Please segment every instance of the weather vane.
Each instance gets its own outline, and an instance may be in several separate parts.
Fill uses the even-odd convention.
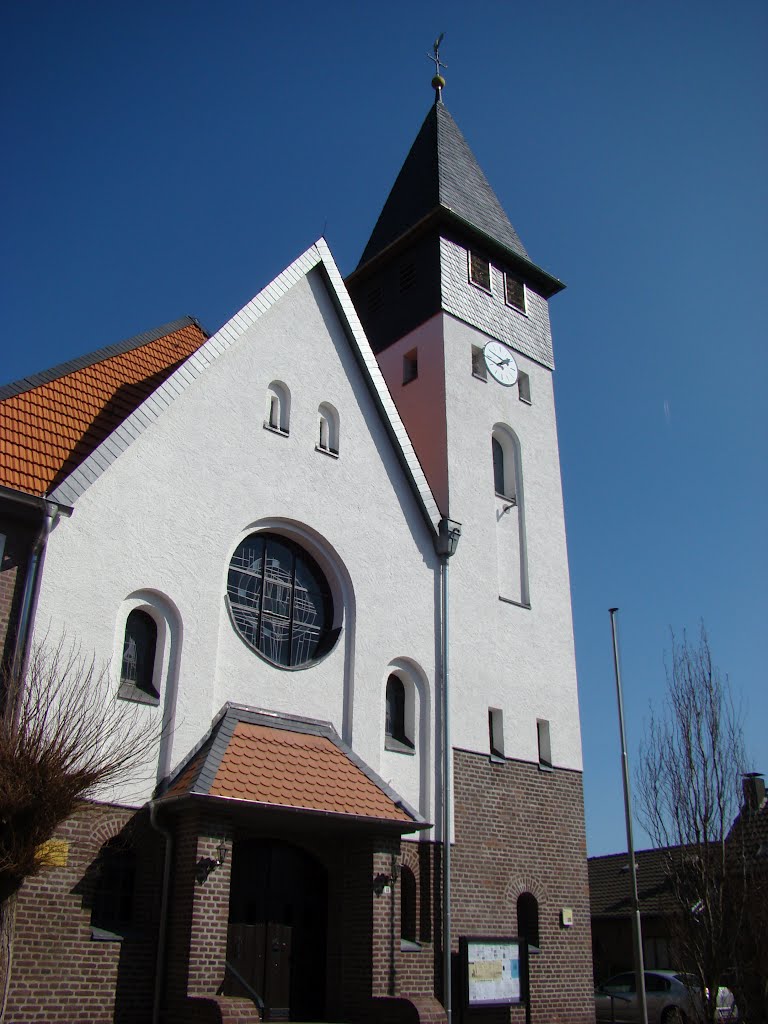
[[[447,69],[447,64],[440,61],[439,54],[439,48],[443,40],[445,34],[443,31],[435,41],[432,48],[433,52],[427,54],[428,58],[434,61],[435,65],[435,75],[432,80],[432,85],[436,93],[436,102],[441,102],[442,98],[442,90],[445,86],[445,80],[441,73],[441,68]]]

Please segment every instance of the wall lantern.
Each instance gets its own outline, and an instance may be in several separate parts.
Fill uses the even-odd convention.
[[[202,885],[213,871],[225,864],[228,850],[226,838],[222,836],[219,841],[216,848],[217,858],[203,857],[197,862],[195,875],[198,884]]]
[[[383,893],[391,891],[391,887],[395,885],[400,877],[401,867],[393,854],[389,874],[381,872],[373,879],[373,887],[374,893],[380,897]]]

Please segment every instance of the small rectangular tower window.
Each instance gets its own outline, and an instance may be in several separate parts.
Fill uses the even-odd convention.
[[[505,300],[508,305],[524,313],[526,312],[526,303],[525,286],[522,280],[507,271],[505,274]]]
[[[403,356],[403,385],[415,380],[418,376],[418,356],[417,349],[414,349]]]
[[[367,298],[368,315],[374,315],[380,312],[383,307],[384,301],[384,291],[382,285],[375,285],[369,292]]]
[[[472,375],[483,380],[487,380],[487,369],[484,356],[483,348],[476,346],[472,346]]]
[[[399,274],[400,290],[401,293],[405,292],[411,288],[416,282],[416,268],[414,262],[408,262],[400,266]]]
[[[518,390],[519,400],[527,404],[531,404],[531,400],[530,379],[528,374],[521,371],[518,374]]]
[[[550,724],[548,720],[537,719],[539,767],[543,770],[551,771],[553,767],[551,751],[550,734]]]
[[[504,759],[503,714],[501,709],[488,708],[489,737],[491,758]]]
[[[490,264],[488,260],[474,252],[469,252],[469,277],[471,282],[477,286],[490,293],[491,291],[491,275]]]

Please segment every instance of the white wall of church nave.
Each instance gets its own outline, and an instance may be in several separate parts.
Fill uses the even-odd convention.
[[[536,718],[550,721],[554,763],[569,768],[582,767],[569,580],[551,371],[516,352],[519,369],[530,375],[532,405],[520,401],[517,387],[505,388],[489,377],[485,382],[471,375],[471,349],[489,340],[480,332],[446,314],[444,322],[451,515],[463,523],[462,539],[451,563],[451,658],[455,745],[474,750],[488,750],[488,707],[504,711],[505,756],[537,761],[538,753]],[[519,439],[522,462],[522,492],[519,505],[508,513],[524,516],[530,609],[499,600],[497,540],[497,516],[504,504],[495,498],[491,448],[492,430],[499,422],[508,425]]]
[[[177,764],[209,728],[212,717],[227,700],[331,721],[340,733],[345,732],[345,682],[354,700],[351,721],[353,747],[375,769],[382,769],[384,720],[383,689],[388,665],[396,658],[412,658],[433,685],[435,656],[434,619],[435,556],[427,530],[378,417],[320,277],[314,272],[311,281],[301,280],[171,405],[78,500],[72,519],[61,521],[50,539],[37,618],[37,631],[68,632],[101,659],[114,657],[118,674],[121,642],[115,624],[123,601],[137,589],[165,593],[178,609],[183,629],[171,764]],[[224,603],[228,563],[236,544],[263,520],[288,520],[317,535],[330,558],[335,551],[354,592],[354,609],[347,612],[344,634],[333,652],[317,665],[290,672],[272,667],[247,648],[231,627]],[[419,758],[386,755],[386,778],[412,805],[424,804]],[[286,438],[263,428],[266,388],[273,379],[283,381],[292,392],[290,434]],[[340,414],[340,458],[316,452],[318,404],[331,401]],[[150,720],[158,709],[145,709]]]

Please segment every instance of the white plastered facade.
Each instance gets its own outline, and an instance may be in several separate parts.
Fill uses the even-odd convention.
[[[134,780],[110,796],[136,806],[150,797],[154,784],[185,761],[226,701],[330,722],[354,751],[428,821],[439,816],[439,563],[432,544],[439,518],[437,506],[327,247],[320,241],[253,300],[198,352],[59,490],[58,497],[75,507],[71,519],[61,520],[49,539],[35,628],[54,636],[67,633],[110,668],[118,688],[125,618],[132,607],[148,607],[164,628],[160,704],[139,710],[148,725],[163,717],[169,728],[156,753],[152,778]],[[533,403],[520,402],[517,391],[472,376],[472,350],[489,338],[449,312],[440,314],[379,356],[396,400],[403,352],[423,343],[419,358],[444,360],[445,374],[425,375],[407,386],[414,409],[422,383],[433,381],[421,401],[443,406],[451,517],[462,522],[462,538],[450,564],[450,640],[453,746],[489,755],[488,708],[502,710],[506,757],[537,762],[537,718],[550,722],[554,766],[581,770],[581,761],[571,611],[551,371],[519,348],[515,358],[529,377]],[[318,663],[293,672],[270,665],[247,646],[233,627],[225,598],[230,557],[241,540],[260,529],[289,535],[317,560],[330,583],[341,634],[332,651]],[[494,493],[490,439],[498,423],[513,431],[521,452],[521,479],[516,509],[504,513]],[[392,671],[407,683],[414,753],[386,749],[384,693]],[[527,569],[519,593],[499,594],[499,533],[514,523]],[[339,457],[318,450],[318,411],[325,402],[338,414]],[[267,429],[270,387],[278,382],[291,403],[288,431]],[[537,331],[549,332],[545,301],[533,295]],[[520,323],[530,333],[530,316]]]
[[[168,630],[161,629],[163,673],[159,706],[139,709],[148,727],[164,715],[170,727],[157,752],[155,777],[127,784],[110,795],[114,801],[138,805],[150,797],[153,785],[187,758],[226,701],[330,722],[361,758],[426,819],[433,820],[436,649],[434,599],[438,562],[433,543],[437,513],[414,456],[384,385],[329,254],[319,242],[313,255],[277,280],[283,283],[253,315],[253,302],[188,362],[199,364],[172,392],[162,410],[145,409],[137,435],[120,443],[120,454],[60,495],[74,496],[72,517],[60,521],[50,537],[36,617],[37,634],[71,636],[110,668],[118,688],[124,625],[129,610],[141,606],[162,623],[163,608],[174,610]],[[315,558],[329,580],[341,635],[332,650],[319,662],[295,671],[274,667],[249,648],[233,627],[225,598],[230,557],[240,541],[259,529],[289,535]],[[414,678],[416,746],[413,755],[385,752],[383,682],[394,669]],[[273,381],[283,382],[291,394],[288,434],[265,428],[266,395]],[[317,450],[318,408],[329,402],[339,415],[339,458]],[[234,338],[223,332],[237,324]]]

